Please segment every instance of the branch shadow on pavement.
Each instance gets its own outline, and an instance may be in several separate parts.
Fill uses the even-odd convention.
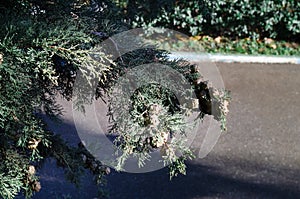
[[[187,175],[175,177],[170,182],[167,168],[162,169],[154,172],[137,174],[112,171],[107,177],[107,184],[104,188],[108,191],[110,198],[115,199],[137,199],[141,198],[146,199],[158,198],[162,199],[167,198],[185,199],[200,198],[268,198],[276,199],[283,198],[299,198],[300,194],[300,187],[291,180],[289,184],[289,179],[300,179],[300,172],[292,171],[287,168],[268,168],[258,163],[249,162],[245,165],[238,160],[229,160],[222,166],[217,168],[211,165],[210,160],[215,161],[213,157],[209,156],[208,159],[204,158],[204,165],[201,160],[192,161],[187,164]],[[59,198],[63,195],[69,195],[73,198],[94,198],[97,194],[96,186],[92,183],[92,176],[89,174],[82,179],[82,186],[79,190],[73,185],[65,181],[62,169],[57,167],[54,161],[49,160],[49,164],[45,164],[39,173],[41,177],[42,188],[41,192],[36,194],[34,198],[45,198],[52,197],[54,192]],[[47,121],[50,129],[59,134],[71,144],[77,144],[80,140],[76,132],[76,128],[72,122],[65,122],[58,124]],[[241,174],[237,176],[228,174],[227,169],[234,169],[239,168]],[[266,176],[255,175],[255,173],[265,169]],[[279,179],[283,177],[288,181],[282,182],[276,179],[276,175]],[[254,175],[254,177],[250,177],[242,173],[249,173]],[[269,180],[263,179],[271,177]]]
[[[193,198],[274,198],[298,198],[300,195],[300,189],[297,189],[296,186],[284,184],[279,182],[271,183],[259,182],[261,179],[235,179],[234,177],[220,174],[218,171],[210,167],[197,164],[188,164],[187,175],[175,177],[172,181],[169,181],[168,175],[168,171],[166,168],[158,171],[144,174],[117,173],[113,172],[108,178],[108,188],[112,198],[170,198],[186,199]],[[299,180],[300,175],[298,177]]]

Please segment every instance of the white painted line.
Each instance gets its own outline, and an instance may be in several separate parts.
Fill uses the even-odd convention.
[[[272,56],[256,55],[258,56],[250,55],[232,55],[212,54],[194,53],[186,52],[172,52],[169,56],[170,60],[178,59],[182,58],[190,61],[201,62],[210,61],[215,62],[236,63],[253,63],[280,64],[300,64],[300,57],[286,56]]]

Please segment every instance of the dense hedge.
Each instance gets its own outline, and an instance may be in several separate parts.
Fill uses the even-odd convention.
[[[228,36],[233,38],[238,37],[242,38],[244,37],[261,38],[265,37],[279,39],[299,41],[300,27],[300,1],[296,0],[264,0],[260,1],[252,0],[220,0],[216,1],[208,0],[197,0],[188,1],[168,0],[160,1],[156,0],[146,1],[145,0],[133,1],[128,0],[126,1],[118,0],[117,2],[123,9],[133,26],[161,26],[176,29],[192,35],[196,35],[207,34],[215,36]]]

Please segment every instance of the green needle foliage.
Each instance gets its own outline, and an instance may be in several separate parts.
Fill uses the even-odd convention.
[[[83,148],[70,146],[57,136],[48,130],[47,126],[40,116],[42,114],[55,118],[61,114],[61,107],[55,102],[55,96],[59,93],[70,100],[72,80],[82,65],[89,65],[95,77],[100,77],[108,67],[97,60],[91,58],[90,54],[101,56],[101,60],[109,60],[108,56],[94,50],[94,46],[101,40],[90,32],[105,26],[91,28],[92,24],[88,21],[96,23],[93,15],[98,15],[97,20],[101,21],[110,17],[111,10],[97,13],[91,11],[89,15],[85,15],[91,7],[86,2],[68,1],[35,1],[18,0],[1,2],[0,7],[1,28],[0,35],[0,157],[0,195],[4,198],[14,198],[21,190],[27,198],[42,188],[35,170],[46,157],[52,157],[56,159],[58,165],[65,168],[67,178],[72,182],[79,184],[79,180],[84,168],[88,168],[95,174],[97,183],[102,182],[102,177],[107,170]],[[107,34],[111,34],[113,29],[103,29]],[[84,158],[78,160],[79,156]]]
[[[143,167],[151,159],[150,152],[159,151],[162,157],[164,165],[168,165],[170,173],[170,178],[176,176],[180,173],[185,175],[186,169],[185,161],[195,157],[191,148],[187,147],[187,134],[191,128],[203,119],[205,115],[213,115],[216,120],[220,121],[220,129],[226,130],[226,117],[228,110],[229,92],[215,89],[208,86],[208,82],[200,81],[201,76],[195,66],[180,60],[172,61],[168,60],[166,52],[152,49],[141,49],[136,52],[127,53],[123,58],[123,62],[119,60],[117,64],[120,67],[125,61],[126,65],[122,70],[114,74],[126,74],[129,69],[135,67],[137,63],[140,65],[150,63],[153,68],[163,65],[168,66],[172,69],[182,74],[189,86],[187,87],[180,85],[183,80],[175,78],[166,79],[164,73],[157,72],[155,76],[156,80],[162,84],[153,81],[151,71],[144,70],[142,69],[129,74],[134,83],[136,79],[142,79],[134,93],[129,92],[131,82],[120,83],[116,85],[118,89],[108,91],[109,101],[109,113],[112,124],[110,131],[111,134],[116,135],[114,142],[120,153],[116,163],[117,170],[122,170],[127,161],[130,157],[134,157],[138,159],[138,166]],[[186,118],[192,114],[195,109],[198,114],[197,120],[188,124]],[[134,56],[135,62],[126,62],[127,58]],[[155,56],[149,56],[150,53],[155,53]],[[169,77],[173,73],[169,70]],[[193,99],[193,93],[196,94]]]
[[[72,88],[79,70],[87,82],[96,82],[98,86],[95,99],[104,95],[109,96],[108,105],[113,112],[121,101],[110,91],[116,81],[129,69],[139,65],[155,62],[166,65],[183,74],[196,94],[200,118],[207,114],[214,115],[215,119],[222,121],[221,129],[225,129],[228,97],[224,91],[217,91],[207,86],[207,82],[199,81],[200,74],[193,66],[181,61],[168,61],[166,52],[160,51],[150,47],[130,52],[115,60],[111,60],[111,55],[102,51],[98,44],[110,36],[123,31],[127,29],[127,25],[123,23],[121,13],[112,2],[96,0],[51,0],[47,1],[27,0],[13,0],[0,3],[0,109],[0,196],[4,198],[13,198],[21,192],[29,198],[42,187],[37,176],[36,171],[46,158],[55,158],[58,166],[64,167],[67,179],[76,184],[80,185],[80,177],[87,168],[95,175],[95,180],[97,184],[103,183],[103,178],[110,170],[98,161],[87,151],[82,143],[70,145],[49,130],[41,114],[56,120],[62,113],[62,108],[55,100],[58,94],[70,101],[73,93],[78,94],[82,101],[79,100],[79,108],[86,99],[83,92],[84,88]],[[185,147],[182,139],[170,139],[172,133],[185,137],[186,124],[183,119],[190,109],[183,104],[179,106],[174,95],[169,89],[146,80],[147,83],[136,90],[127,104],[130,108],[129,114],[120,112],[121,117],[113,120],[112,133],[117,133],[115,144],[123,152],[119,159],[117,168],[121,170],[124,162],[128,156],[134,154],[141,158],[139,166],[143,166],[151,150],[160,149],[166,164],[170,164],[170,175],[174,176],[178,173],[185,173],[185,160],[193,157],[191,150]],[[148,129],[149,134],[139,136],[140,128]],[[215,112],[211,107],[217,107]]]

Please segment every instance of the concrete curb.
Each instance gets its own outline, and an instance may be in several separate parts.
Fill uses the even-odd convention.
[[[189,52],[172,52],[168,57],[172,60],[182,58],[190,61],[199,62],[211,61],[213,62],[234,63],[256,63],[275,64],[300,64],[300,57],[286,56],[278,56],[250,55],[232,55],[212,54],[208,54]]]

